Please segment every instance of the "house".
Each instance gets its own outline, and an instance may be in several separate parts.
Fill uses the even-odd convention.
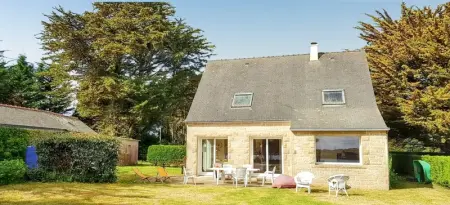
[[[22,129],[43,130],[57,132],[76,132],[97,134],[97,133],[81,121],[75,117],[66,116],[64,115],[47,111],[15,106],[3,104],[0,104],[0,127],[13,127]],[[137,164],[138,158],[138,146],[139,140],[127,138],[118,138],[121,143],[119,153],[119,165],[132,165]]]
[[[74,117],[65,116],[61,114],[41,110],[33,109],[22,107],[3,104],[0,104],[0,126],[14,127],[18,128],[29,129],[43,130],[52,131],[66,131],[77,132],[96,133],[92,129],[76,118]]]
[[[388,190],[389,184],[387,127],[377,107],[367,62],[364,51],[355,51],[318,53],[318,43],[311,43],[310,54],[210,61],[207,65],[186,120],[187,128],[187,167],[199,175],[211,175],[211,168],[216,162],[236,165],[251,164],[262,172],[276,168],[276,173],[293,176],[300,171],[310,171],[316,176],[314,183],[326,186],[326,181],[329,176],[337,174],[346,174],[350,176],[350,186],[357,188]]]

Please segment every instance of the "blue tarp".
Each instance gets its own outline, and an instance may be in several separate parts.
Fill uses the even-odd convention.
[[[38,164],[37,160],[38,160],[37,154],[36,151],[36,147],[34,146],[28,146],[26,152],[26,154],[25,161],[29,169],[36,168],[37,168]]]

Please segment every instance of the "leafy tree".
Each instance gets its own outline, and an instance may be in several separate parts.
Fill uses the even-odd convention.
[[[374,23],[361,22],[357,28],[363,33],[359,36],[367,42],[366,50],[378,103],[384,117],[402,137],[406,138],[411,131],[418,131],[421,140],[431,142],[434,146],[438,146],[444,151],[450,152],[450,63],[450,3],[440,5],[435,9],[428,6],[423,8],[408,7],[404,2],[401,6],[401,17],[397,20],[392,19],[386,11],[376,11],[377,15],[368,15]]]
[[[8,97],[9,93],[7,71],[7,69],[4,62],[0,59],[0,102],[5,102]]]
[[[58,113],[64,113],[70,110],[70,105],[74,98],[72,94],[71,83],[70,81],[59,82],[55,81],[53,77],[50,76],[49,71],[49,67],[46,63],[42,62],[38,64],[35,75],[36,79],[35,83],[36,83],[35,87],[37,90],[37,94],[34,100],[30,103],[30,107],[37,108],[37,109],[50,111]]]
[[[8,68],[8,73],[7,78],[9,95],[6,102],[8,104],[27,107],[31,107],[31,103],[33,102],[37,95],[37,91],[35,81],[35,71],[33,65],[29,63],[24,55],[19,55],[18,59],[17,59],[16,63]]]
[[[7,73],[6,63],[4,60],[4,55],[3,57],[4,50],[0,50],[0,102],[4,102],[7,99],[9,91],[8,92]]]
[[[186,113],[193,96],[192,92],[171,92],[175,89],[185,89],[185,87],[173,87],[189,85],[192,81],[188,76],[197,75],[210,56],[213,47],[202,34],[201,30],[193,28],[180,19],[174,18],[175,10],[169,3],[102,3],[93,3],[94,10],[79,14],[65,10],[61,7],[56,8],[52,13],[45,16],[49,19],[43,23],[44,29],[40,36],[44,49],[49,54],[45,57],[53,62],[48,72],[57,81],[65,81],[76,80],[79,84],[77,90],[77,113],[82,117],[90,119],[96,129],[110,135],[138,138],[142,136],[147,136],[156,125],[164,124],[167,118],[172,119],[179,119],[173,110],[182,109]],[[180,99],[180,103],[174,103],[176,99]]]
[[[56,84],[50,76],[46,75],[48,68],[44,63],[40,63],[36,70],[33,64],[29,63],[24,55],[19,55],[19,56],[15,64],[8,66],[3,62],[0,62],[0,103],[39,109],[60,113],[64,113],[67,109],[71,102],[70,90],[67,85],[60,84]]]

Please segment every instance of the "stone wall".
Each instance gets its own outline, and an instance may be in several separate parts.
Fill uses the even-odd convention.
[[[315,175],[314,184],[321,184],[326,186],[326,181],[329,176],[336,174],[346,174],[350,176],[349,185],[355,188],[374,189],[380,189],[387,190],[389,186],[388,163],[387,137],[386,132],[375,131],[359,132],[291,132],[289,122],[266,122],[244,123],[189,123],[187,129],[187,168],[199,174],[200,153],[199,150],[199,140],[217,138],[228,139],[228,148],[229,158],[228,163],[236,166],[240,166],[244,164],[251,164],[251,147],[252,139],[259,138],[265,138],[282,139],[283,159],[283,174],[292,176],[301,171],[310,171]],[[316,163],[315,136],[360,136],[362,158],[361,163],[357,165],[319,164]]]

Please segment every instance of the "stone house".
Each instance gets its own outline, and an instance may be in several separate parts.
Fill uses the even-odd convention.
[[[44,130],[57,132],[64,131],[77,132],[90,133],[94,133],[96,132],[81,121],[75,117],[66,116],[61,114],[42,110],[28,108],[4,104],[0,104],[0,127],[12,127],[24,129]]]
[[[0,104],[0,127],[12,127],[21,129],[42,130],[53,132],[75,132],[96,134],[96,132],[77,118],[47,111],[16,106],[3,104]],[[139,141],[137,140],[126,138],[117,138],[120,140],[121,144],[119,152],[119,165],[132,165],[137,164],[138,158],[138,145]]]
[[[317,43],[311,43],[310,54],[210,61],[207,65],[186,120],[187,128],[187,167],[199,175],[212,175],[210,168],[216,163],[227,163],[236,166],[250,164],[259,169],[261,174],[276,167],[276,173],[294,176],[301,171],[310,171],[316,176],[314,183],[326,186],[326,181],[329,176],[337,174],[346,174],[350,176],[349,184],[354,188],[377,189],[388,190],[389,184],[387,127],[377,107],[365,53],[361,51],[319,53]]]

